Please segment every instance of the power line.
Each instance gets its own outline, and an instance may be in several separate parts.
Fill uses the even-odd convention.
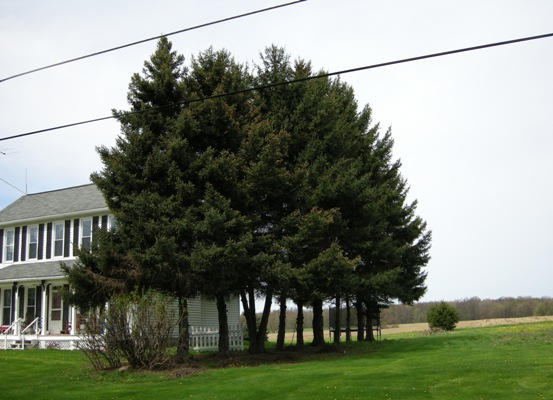
[[[0,83],[29,74],[77,61],[111,52],[162,38],[198,29],[233,20],[261,13],[296,4],[307,1],[308,0],[299,0],[282,4],[254,11],[214,21],[183,29],[166,34],[153,37],[137,41],[100,51],[56,63],[17,74],[1,79],[0,78]]]
[[[131,115],[178,106],[183,106],[187,104],[239,94],[245,93],[257,90],[263,90],[271,88],[339,75],[405,63],[446,56],[466,52],[507,45],[528,41],[553,37],[553,33],[549,33],[536,36],[527,37],[464,48],[425,55],[391,61],[360,67],[316,75],[298,79],[238,90],[217,95],[161,106],[149,108],[142,110],[123,113],[120,115]],[[0,141],[9,140],[51,131],[115,118],[119,116],[112,115],[58,126],[25,133],[1,138]]]
[[[28,193],[26,193],[20,189],[13,185],[7,181],[0,177],[0,181],[4,182],[6,184],[16,190],[26,195]]]
[[[59,214],[63,214],[63,212],[62,212],[55,207],[48,203],[41,201],[38,197],[30,195],[32,196],[28,197],[33,201],[40,204],[45,207]],[[21,193],[26,196],[30,196],[27,192],[20,189],[15,186],[4,179],[0,177],[0,180],[17,191]]]

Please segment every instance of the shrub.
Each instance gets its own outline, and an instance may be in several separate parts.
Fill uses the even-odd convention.
[[[432,328],[440,328],[447,331],[452,330],[456,327],[457,322],[459,321],[459,317],[456,309],[451,305],[443,301],[435,305],[430,308],[427,313],[427,321],[431,329]]]
[[[109,307],[90,312],[85,321],[85,330],[81,334],[82,339],[79,345],[95,369],[109,369],[121,367],[123,359],[126,359],[130,366],[137,369],[164,369],[171,365],[172,359],[170,350],[175,344],[180,317],[172,305],[174,299],[153,291],[144,292],[136,291],[126,296],[114,296],[109,303]]]

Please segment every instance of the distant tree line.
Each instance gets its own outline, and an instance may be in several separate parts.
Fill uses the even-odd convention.
[[[481,299],[476,297],[448,302],[458,311],[460,321],[502,318],[513,318],[533,316],[546,316],[553,315],[553,298],[549,297],[534,298],[530,297],[504,297],[497,299]],[[440,302],[421,302],[413,305],[395,304],[383,309],[381,315],[381,323],[383,327],[402,324],[427,322],[426,316],[429,308]],[[276,332],[278,327],[278,319],[279,311],[275,310],[270,315],[267,327],[268,332]],[[297,310],[290,307],[287,311],[286,327],[287,331],[293,331]],[[305,328],[311,328],[310,321],[312,314],[311,310],[304,310],[303,313],[306,319]],[[329,326],[329,309],[325,307],[323,315],[325,328]]]
[[[477,297],[473,297],[454,301],[448,303],[454,306],[458,312],[460,321],[501,318],[514,318],[521,317],[553,315],[553,298],[547,297],[538,298],[526,297],[504,297],[497,299],[481,299]],[[426,314],[429,308],[439,302],[421,302],[411,306],[407,306],[399,304],[390,306],[382,312],[382,324],[389,325],[426,322]]]

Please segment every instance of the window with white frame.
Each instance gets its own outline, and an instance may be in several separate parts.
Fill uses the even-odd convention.
[[[64,240],[64,223],[62,222],[56,222],[58,223],[54,223],[54,238],[53,243],[54,257],[59,257],[63,256]]]
[[[14,259],[14,249],[15,235],[15,231],[12,227],[11,229],[7,229],[5,232],[5,246],[4,251],[5,257],[5,261],[13,261]]]
[[[108,217],[108,230],[114,230],[117,226],[117,221],[115,217],[116,216],[110,215]]]
[[[36,293],[37,295],[36,287],[30,287],[27,291],[27,307],[25,317],[25,324],[27,325],[31,323],[35,318],[37,313],[36,312]]]
[[[54,321],[60,321],[62,318],[62,300],[60,292],[60,287],[53,287],[52,289],[51,310],[51,320]]]
[[[90,219],[83,219],[81,222],[81,227],[80,231],[81,233],[80,244],[81,248],[88,251],[90,250],[92,235],[92,218],[88,218]]]
[[[10,325],[12,321],[12,290],[10,289],[4,289],[3,291],[2,314],[2,325]]]
[[[36,259],[38,255],[38,226],[30,226],[28,230],[28,259]]]

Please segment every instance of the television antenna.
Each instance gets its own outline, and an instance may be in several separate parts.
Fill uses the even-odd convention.
[[[0,155],[5,155],[3,156],[7,155],[12,154],[17,152],[12,150],[14,149],[9,149],[3,148],[5,149],[0,149]]]

